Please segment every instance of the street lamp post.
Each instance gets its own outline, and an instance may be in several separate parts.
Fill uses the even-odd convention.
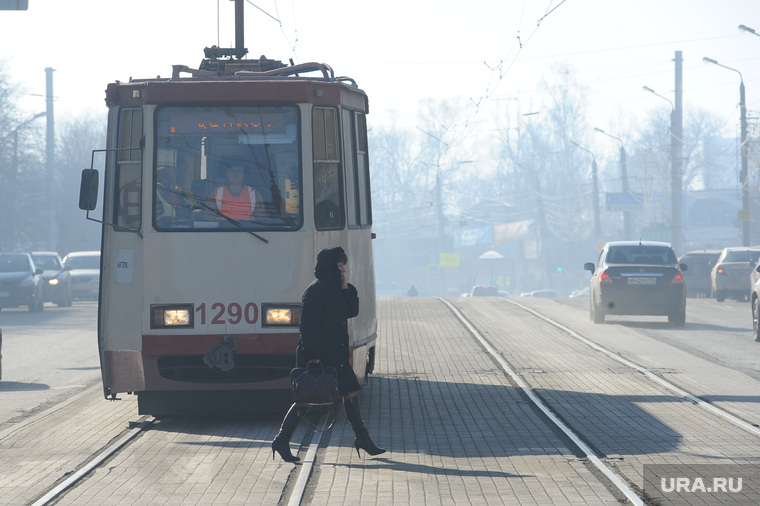
[[[623,142],[621,139],[608,133],[603,130],[598,128],[594,128],[595,131],[616,140],[620,143],[620,163],[621,167],[622,189],[623,194],[627,196],[628,194],[627,167],[626,154]],[[624,215],[624,240],[630,240],[631,236],[631,232],[629,211],[627,209],[623,211]]]
[[[750,220],[748,174],[748,157],[747,134],[747,121],[746,106],[745,87],[742,74],[738,70],[724,65],[713,59],[703,57],[703,61],[713,64],[738,73],[740,77],[740,117],[741,139],[741,170],[740,175],[742,199],[742,212],[739,219],[742,221],[742,240],[743,246],[750,246]]]
[[[601,239],[601,227],[599,205],[599,191],[598,184],[597,165],[594,154],[589,150],[581,146],[573,141],[569,141],[574,145],[580,149],[588,153],[592,156],[592,175],[594,216],[594,231],[596,240]]]
[[[441,146],[446,146],[444,151],[448,151],[448,144],[435,135],[419,127],[416,127],[421,131],[436,141],[437,141],[436,164],[435,180],[437,225],[438,233],[438,258],[435,262],[439,265],[438,272],[440,286],[439,288],[441,297],[446,295],[446,286],[445,271],[440,266],[441,253],[447,251],[445,234],[442,195],[442,185],[441,162],[442,155]]]

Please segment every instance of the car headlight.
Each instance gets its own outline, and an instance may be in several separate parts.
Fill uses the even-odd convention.
[[[61,281],[57,278],[52,278],[48,280],[48,284],[52,286],[55,286],[59,284],[60,282]]]
[[[155,305],[151,306],[151,328],[193,328],[193,315],[194,313],[192,304],[181,304],[179,305]]]
[[[276,326],[280,327],[284,326],[297,327],[300,323],[300,305],[282,304],[272,304],[264,303],[262,306],[263,319],[262,326],[266,327],[271,326]]]

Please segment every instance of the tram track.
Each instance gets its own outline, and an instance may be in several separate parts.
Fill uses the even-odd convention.
[[[439,329],[446,328],[445,336],[457,336],[456,346],[464,345],[472,359],[471,374],[494,373],[499,379],[493,382],[494,391],[508,390],[531,415],[535,427],[541,427],[538,442],[556,436],[554,459],[559,469],[584,468],[589,484],[610,490],[619,501],[647,505],[635,467],[648,460],[631,453],[611,451],[607,440],[616,434],[596,434],[565,406],[590,393],[585,400],[592,404],[606,395],[605,402],[649,403],[654,395],[640,389],[643,383],[652,383],[650,390],[668,391],[667,404],[650,404],[655,413],[643,422],[654,422],[657,427],[632,435],[632,440],[661,432],[669,426],[685,439],[693,436],[676,414],[659,421],[653,418],[674,407],[736,428],[717,437],[731,438],[743,432],[751,450],[759,428],[661,376],[660,368],[648,368],[609,349],[599,337],[604,328],[585,328],[577,317],[568,327],[567,320],[537,305],[529,306],[513,300],[440,300],[430,301],[430,307],[438,305],[433,314],[446,316]],[[296,467],[273,459],[269,445],[278,420],[263,419],[253,424],[246,420],[194,420],[138,418],[128,415],[129,426],[92,449],[94,456],[55,483],[46,494],[30,504],[78,504],[77,498],[104,497],[126,483],[154,491],[160,488],[151,473],[131,473],[136,462],[151,462],[151,455],[163,480],[179,489],[184,479],[193,483],[226,481],[213,470],[225,469],[223,475],[235,473],[232,469],[241,467],[264,476],[264,483],[255,486],[268,492],[268,504],[304,505],[330,491],[337,473],[387,473],[403,480],[411,468],[405,467],[400,435],[393,435],[398,454],[387,461],[380,459],[365,467],[346,463],[340,446],[324,440],[339,435],[310,430],[294,439],[293,446],[299,446],[301,461]],[[648,398],[628,400],[600,384],[585,392],[581,384],[563,383],[564,376],[600,367],[624,381],[631,381],[630,396]],[[505,477],[518,481],[510,455],[534,454],[544,457],[545,446],[541,442],[523,445],[505,443]],[[423,367],[411,368],[412,362],[405,363],[395,377],[410,375],[412,387],[436,388],[438,380],[425,362]],[[527,354],[526,344],[538,349],[548,343],[572,349],[583,358],[554,363],[552,353]],[[430,403],[413,425],[417,430],[439,428],[435,403]],[[425,480],[440,472],[457,474],[451,468],[423,460]],[[439,448],[426,446],[424,438],[409,454],[440,455]],[[672,448],[665,446],[645,454],[647,459],[667,458]],[[454,453],[454,459],[483,458],[474,447],[468,454]],[[681,448],[682,455],[702,458],[690,448]],[[510,414],[515,408],[502,403],[502,414]],[[610,406],[599,406],[590,415],[595,416]],[[622,411],[610,414],[609,419],[630,414]],[[489,476],[495,468],[482,466]],[[371,398],[380,405],[377,390]],[[420,326],[420,333],[436,331]],[[739,454],[724,453],[729,460]],[[390,375],[378,379],[393,382]],[[324,420],[314,420],[318,428]],[[636,330],[618,328],[624,333]],[[486,349],[489,359],[480,351]],[[253,482],[244,486],[253,489]]]
[[[30,506],[44,506],[57,504],[62,500],[66,503],[66,495],[85,482],[87,478],[113,460],[119,457],[121,452],[129,452],[133,443],[138,439],[153,430],[159,430],[157,424],[164,422],[149,415],[143,415],[137,420],[130,423],[130,427],[117,434],[105,448],[77,466],[76,470],[62,477],[41,496],[30,502]],[[298,465],[293,467],[290,473],[290,477],[281,492],[281,504],[296,506],[304,502],[308,485],[313,485],[312,479],[319,465],[318,453],[329,414],[324,413],[314,418],[313,425],[316,430],[306,432],[300,445],[306,444],[306,451]],[[268,446],[265,454],[269,455]],[[174,427],[168,430],[178,430]],[[175,421],[168,421],[173,425]]]
[[[128,429],[110,445],[104,450],[85,463],[75,472],[62,481],[30,505],[33,506],[44,506],[51,504],[69,489],[76,486],[82,480],[94,469],[121,450],[122,448],[152,425],[155,419],[149,416],[145,416],[132,427]]]
[[[760,431],[759,427],[739,418],[727,411],[717,407],[706,401],[684,390],[678,386],[656,374],[650,370],[625,358],[620,355],[601,346],[566,326],[532,309],[513,301],[506,301],[534,315],[549,324],[561,330],[573,338],[606,355],[618,362],[644,375],[654,382],[659,384],[671,391],[682,396],[697,405],[725,419],[735,425],[755,435],[760,436]]]
[[[616,471],[615,466],[605,463],[605,456],[600,454],[588,441],[587,437],[564,419],[559,412],[552,408],[551,402],[535,392],[543,386],[529,384],[503,356],[503,352],[481,333],[475,325],[451,302],[443,298],[439,298],[451,311],[458,320],[520,389],[536,408],[542,412],[551,423],[569,439],[598,471],[627,499],[634,505],[645,505],[638,484],[631,483],[629,478]],[[503,303],[507,303],[534,316],[542,322],[555,328],[571,338],[642,375],[652,382],[662,387],[713,415],[717,416],[724,420],[754,436],[760,436],[760,428],[716,406],[685,390],[643,366],[632,361],[602,346],[563,324],[531,308],[512,300],[502,299]]]
[[[566,436],[573,442],[576,446],[611,483],[629,500],[635,505],[640,506],[644,504],[637,494],[608,466],[602,460],[586,443],[583,439],[556,415],[550,408],[509,364],[501,355],[497,349],[491,344],[455,306],[445,299],[439,299],[449,307],[454,314],[473,336],[518,386],[536,407]]]

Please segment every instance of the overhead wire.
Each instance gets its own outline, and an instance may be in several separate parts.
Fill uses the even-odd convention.
[[[296,45],[298,41],[297,35],[297,31],[295,31],[295,42],[292,44],[290,40],[284,29],[283,24],[280,18],[279,9],[278,5],[276,0],[275,1],[275,7],[276,15],[271,14],[262,8],[255,4],[250,0],[246,0],[246,4],[247,3],[255,8],[272,20],[278,23],[278,25],[287,44],[293,53],[294,58],[296,55]],[[295,28],[295,8],[293,8],[294,26]]]
[[[508,51],[505,59],[500,60],[498,64],[491,66],[485,60],[483,63],[491,72],[492,77],[495,73],[498,73],[495,84],[491,85],[491,78],[489,78],[485,90],[477,100],[470,98],[475,110],[465,119],[460,128],[455,127],[451,129],[456,131],[452,137],[458,139],[463,139],[465,135],[459,135],[459,131],[465,131],[480,111],[482,106],[489,101],[501,83],[508,74],[517,60],[522,50],[535,35],[538,31],[543,21],[568,0],[562,0],[557,4],[553,6],[554,0],[550,0],[548,5],[543,15],[536,21],[536,25],[533,30],[529,35],[527,39],[523,40],[520,34],[523,21],[524,12],[527,0],[524,0],[517,32],[514,42]],[[514,55],[510,55],[514,51]]]

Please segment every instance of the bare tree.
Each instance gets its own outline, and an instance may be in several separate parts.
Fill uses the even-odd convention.
[[[725,189],[736,185],[736,172],[730,161],[733,155],[730,143],[720,142],[723,125],[719,118],[701,109],[696,109],[688,112],[684,122],[683,135],[683,150],[681,164],[683,188],[693,190],[716,189]],[[670,120],[669,113],[660,109],[651,114],[631,146],[640,164],[632,164],[632,176],[640,180],[640,184],[645,192],[648,186],[668,193],[671,185],[671,143]]]
[[[85,219],[85,214],[78,207],[80,175],[82,169],[90,167],[92,150],[105,147],[106,129],[106,114],[85,113],[81,116],[60,122],[57,126],[58,136],[57,151],[57,176],[56,187],[59,191],[56,198],[57,212],[58,248],[62,254],[76,250],[100,249],[100,225]]]
[[[545,104],[540,113],[527,119],[518,118],[514,127],[500,125],[499,132],[498,158],[499,162],[500,193],[525,215],[529,214],[540,223],[545,241],[553,237],[561,241],[577,240],[588,237],[593,229],[593,214],[589,197],[591,189],[587,157],[570,143],[582,137],[581,132],[585,131],[585,89],[574,80],[572,68],[567,65],[556,65],[549,81],[543,82],[547,93]],[[509,182],[508,190],[504,185],[504,180]]]
[[[3,71],[4,65],[0,64],[0,132],[0,179],[0,227],[0,250],[35,249],[46,244],[44,236],[45,205],[44,190],[44,137],[39,126],[32,121],[38,116],[26,115],[16,107],[16,103],[21,90]]]

